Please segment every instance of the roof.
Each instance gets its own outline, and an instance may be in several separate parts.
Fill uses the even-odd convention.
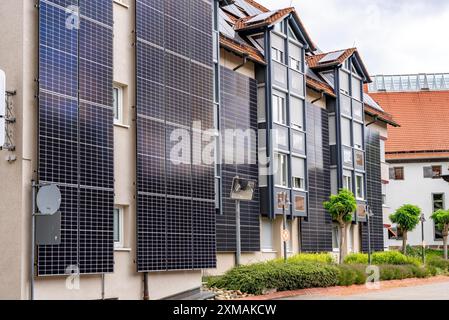
[[[356,55],[366,79],[366,82],[371,82],[371,79],[369,75],[368,71],[363,62],[357,48],[350,48],[348,49],[338,50],[325,53],[322,53],[310,56],[307,56],[307,62],[310,68],[315,69],[323,69],[337,66],[342,64],[349,58],[355,54]]]
[[[446,157],[449,152],[449,109],[449,91],[420,91],[418,92],[398,92],[370,93],[371,97],[382,106],[385,111],[393,115],[395,119],[401,124],[401,128],[389,128],[389,138],[386,145],[387,159],[395,160],[399,159],[434,158]]]
[[[266,64],[265,61],[264,57],[260,54],[258,50],[253,47],[241,42],[238,42],[223,35],[220,35],[220,42],[221,46],[238,54],[244,56],[253,61],[262,64]]]

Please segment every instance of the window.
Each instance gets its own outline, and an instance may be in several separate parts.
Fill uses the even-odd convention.
[[[342,144],[346,146],[352,146],[351,139],[351,122],[349,119],[343,118],[342,117],[341,126]]]
[[[275,139],[274,142],[274,147],[275,149],[282,148],[288,148],[288,129],[284,127],[276,126],[274,130],[273,131],[273,135]]]
[[[437,165],[437,166],[424,167],[424,178],[440,178],[442,175],[442,166]]]
[[[302,65],[301,61],[302,57],[302,49],[298,46],[291,43],[289,43],[289,48],[290,64],[290,68],[302,72]]]
[[[294,58],[290,57],[290,68],[291,68],[298,71],[302,71],[302,66],[301,61]]]
[[[358,123],[354,123],[354,147],[359,149],[363,149],[363,125]]]
[[[293,97],[291,97],[290,102],[291,119],[291,123],[292,127],[299,129],[304,131],[304,100]]]
[[[356,175],[356,198],[360,200],[364,200],[365,199],[364,188],[364,177],[361,175]]]
[[[113,101],[114,121],[116,123],[123,123],[123,88],[121,87],[115,86],[113,89]]]
[[[343,147],[343,161],[345,166],[349,167],[353,167],[353,149],[349,147]]]
[[[286,102],[285,95],[283,96],[279,93],[280,94],[273,94],[273,121],[277,123],[285,125],[287,124],[286,113]]]
[[[305,154],[305,135],[302,133],[297,132],[293,131],[292,134],[292,151],[296,153]]]
[[[286,22],[282,21],[280,22],[279,23],[275,25],[274,30],[280,33],[284,33],[285,27],[284,29],[285,24],[284,23]]]
[[[296,157],[292,158],[292,187],[295,189],[301,190],[305,190],[305,160],[301,158],[294,158]]]
[[[435,212],[441,209],[442,210],[446,209],[445,208],[444,199],[444,194],[440,193],[441,194],[432,194],[433,212]],[[442,232],[438,227],[438,226],[434,224],[434,239],[437,240],[441,240],[443,239]]]
[[[262,218],[261,225],[261,232],[262,236],[261,243],[261,247],[262,251],[274,251],[273,238],[273,230],[272,221],[268,219],[264,218]]]
[[[292,91],[298,95],[303,96],[304,96],[305,85],[304,76],[304,75],[296,71],[292,71],[290,75],[291,89]]]
[[[350,77],[349,74],[343,71],[340,71],[340,88],[341,92],[346,94],[349,95],[349,81]]]
[[[353,100],[353,117],[358,120],[361,121],[363,121],[364,118],[363,109],[362,103],[359,102],[355,100]]]
[[[295,211],[301,212],[305,212],[305,197],[303,196],[296,195],[295,198],[294,207],[295,205]]]
[[[288,164],[287,155],[278,153],[275,156],[276,165],[275,168],[275,183],[277,186],[284,187],[288,187]]]
[[[404,180],[404,168],[402,167],[393,167],[395,168],[390,168],[390,180]]]
[[[352,79],[352,97],[358,100],[358,101],[362,101],[361,96],[362,89],[362,85],[360,80],[354,77]]]
[[[348,190],[351,191],[353,190],[352,177],[352,173],[348,171],[345,171],[343,177],[343,188]]]
[[[341,94],[340,97],[340,103],[341,113],[349,117],[353,116],[352,115],[351,110],[351,98],[343,94]]]
[[[284,52],[281,50],[273,47],[272,50],[272,58],[273,60],[283,64],[284,62]]]
[[[113,226],[114,246],[116,248],[122,248],[124,247],[124,243],[123,226],[124,225],[123,220],[123,209],[115,208],[113,212]]]
[[[356,150],[355,153],[355,162],[357,169],[364,170],[364,153],[362,151]]]

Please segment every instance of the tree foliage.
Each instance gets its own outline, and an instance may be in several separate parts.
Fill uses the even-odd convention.
[[[415,229],[418,224],[420,220],[422,210],[418,207],[413,205],[408,204],[398,208],[394,214],[390,215],[390,219],[392,222],[397,224],[400,229],[404,232],[411,231]]]
[[[329,201],[324,203],[324,208],[329,212],[333,219],[341,224],[345,224],[351,222],[353,217],[352,214],[356,211],[357,207],[357,203],[353,193],[347,189],[343,189],[336,195],[331,195]]]

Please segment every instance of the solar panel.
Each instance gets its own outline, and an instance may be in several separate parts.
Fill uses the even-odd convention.
[[[232,4],[232,5],[225,6],[221,7],[222,9],[239,18],[244,18],[245,16],[245,14],[239,10],[239,8]]]
[[[263,21],[269,18],[277,12],[273,11],[272,12],[268,12],[260,14],[248,20],[246,23],[250,24],[258,22]]]
[[[247,2],[244,0],[236,0],[236,2],[235,3],[244,10],[245,10],[248,15],[251,16],[263,13],[262,11],[255,7],[251,5]]]
[[[39,246],[38,251],[38,275],[63,275],[68,267],[78,267],[82,274],[108,273],[113,271],[113,215],[114,199],[112,86],[113,68],[112,53],[113,49],[112,12],[113,0],[88,1],[84,0],[40,0],[39,5],[39,177],[40,183],[54,183],[59,185],[62,190],[62,221],[61,246]],[[66,23],[74,8],[67,10],[69,6],[76,6],[81,14],[79,28],[73,27],[68,28]]]
[[[174,140],[172,134],[182,129],[190,137],[192,133],[192,121],[201,121],[204,130],[212,128],[213,120],[213,72],[212,5],[211,1],[195,0],[163,1],[136,0],[137,59],[137,268],[139,272],[198,269],[215,267],[216,261],[214,182],[215,169],[213,165],[197,164],[192,161],[194,153],[198,151],[187,138],[187,150],[183,162],[177,162],[177,153],[172,153],[174,147],[178,144],[177,135]]]
[[[330,53],[326,55],[321,59],[320,59],[319,63],[324,63],[334,61],[341,57],[345,52],[343,49],[342,51],[338,51],[336,52]]]
[[[226,68],[221,67],[221,90],[220,119],[222,132],[229,130],[237,130],[257,132],[257,81]],[[236,251],[235,201],[230,199],[230,194],[233,178],[237,176],[257,182],[259,177],[257,161],[257,138],[255,134],[253,144],[248,145],[236,144],[236,148],[232,154],[235,161],[233,165],[223,160],[222,173],[222,183],[223,215],[217,215],[217,249],[221,252],[229,252]],[[259,190],[257,187],[253,200],[241,203],[241,243],[243,252],[255,252],[260,250],[260,225]],[[247,158],[248,153],[252,154],[251,159]]]

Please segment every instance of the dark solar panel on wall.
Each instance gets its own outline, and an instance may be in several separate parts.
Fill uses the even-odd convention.
[[[198,145],[192,143],[197,132],[192,129],[193,123],[200,120],[203,131],[213,128],[213,92],[212,1],[196,0],[169,1],[153,0],[136,0],[137,64],[137,258],[138,272],[197,269],[215,267],[216,261],[214,172],[214,164],[194,161],[196,156],[200,155],[204,145],[200,140]],[[173,151],[179,144],[181,137],[185,139],[183,159],[176,158],[181,154]]]
[[[367,176],[367,200],[374,214],[370,221],[371,230],[371,249],[374,251],[383,251],[384,249],[383,209],[381,171],[381,160],[380,137],[379,133],[373,129],[367,128],[365,135],[366,139],[366,154]],[[368,229],[366,224],[362,224],[362,247],[364,252],[368,252]]]
[[[113,0],[39,0],[39,182],[44,183],[55,183],[60,186],[62,193],[62,223],[61,246],[39,246],[38,251],[38,275],[63,275],[68,267],[78,267],[83,274],[107,273],[113,271],[113,208],[114,202],[112,82],[113,72],[112,57],[113,53],[112,8]],[[72,16],[75,8],[81,13],[79,27],[76,27],[76,16]]]
[[[219,252],[234,252],[236,248],[236,240],[235,201],[230,199],[230,194],[233,178],[237,176],[258,182],[257,147],[257,139],[256,135],[257,129],[257,84],[255,80],[223,67],[221,67],[221,91],[220,120],[221,124],[220,128],[223,136],[227,137],[226,130],[240,130],[238,136],[245,139],[245,134],[249,132],[254,134],[253,144],[248,144],[249,138],[246,143],[234,144],[236,150],[223,150],[222,183],[222,198],[223,206],[222,215],[217,215],[217,247]],[[257,187],[253,201],[241,202],[241,243],[243,252],[254,252],[260,250],[260,221],[259,192]],[[232,155],[235,164],[226,162],[228,155]],[[243,163],[239,159],[245,159]]]
[[[309,189],[309,212],[307,221],[302,221],[301,230],[301,243],[303,252],[313,252],[332,251],[332,221],[330,216],[323,207],[323,203],[328,200],[331,192],[330,185],[330,162],[329,131],[328,114],[326,110],[311,104],[307,104],[307,121],[308,125],[307,138],[307,157]]]

